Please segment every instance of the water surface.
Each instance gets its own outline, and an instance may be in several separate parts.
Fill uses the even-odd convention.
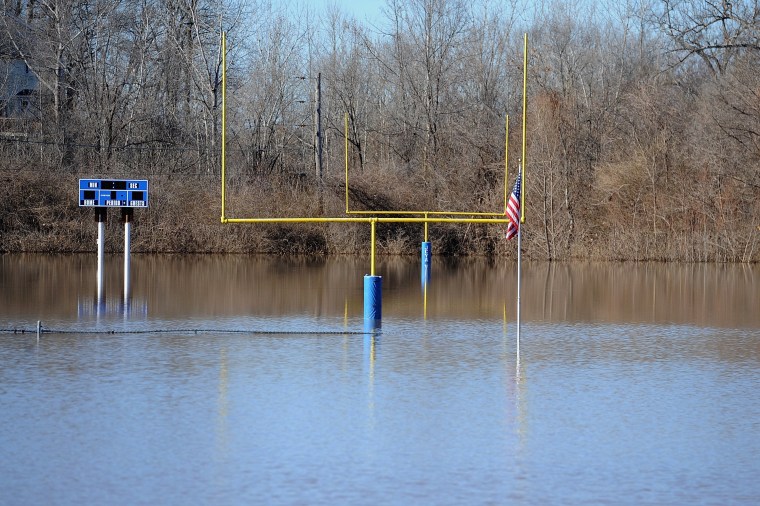
[[[757,504],[760,500],[760,280],[758,267],[713,265],[613,264],[528,264],[524,266],[520,355],[515,346],[515,265],[508,263],[434,261],[430,284],[423,290],[417,261],[380,261],[377,272],[383,276],[383,325],[380,334],[362,335],[362,277],[367,267],[364,260],[290,261],[239,256],[134,257],[130,298],[124,299],[119,257],[108,257],[105,301],[96,301],[94,257],[0,256],[0,328],[33,330],[38,320],[57,333],[0,333],[0,504],[605,504]]]

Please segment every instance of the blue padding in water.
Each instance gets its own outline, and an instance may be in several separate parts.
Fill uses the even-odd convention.
[[[381,321],[382,309],[382,277],[378,276],[364,275],[364,318],[365,322],[369,320]]]
[[[431,242],[422,242],[421,255],[421,259],[423,268],[430,269],[431,259]]]
[[[421,275],[422,283],[425,284],[430,281],[431,263],[431,242],[422,242],[421,253]]]

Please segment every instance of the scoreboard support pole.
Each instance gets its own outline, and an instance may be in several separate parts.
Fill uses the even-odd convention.
[[[124,224],[124,298],[125,304],[128,304],[131,291],[130,283],[131,241],[131,223],[133,220],[133,208],[121,208],[121,217]]]
[[[109,207],[121,209],[121,220],[124,224],[124,291],[125,307],[128,308],[131,294],[131,226],[133,219],[135,207],[147,208],[149,203],[148,196],[149,185],[147,180],[95,179],[79,179],[78,197],[79,207],[89,207],[95,209],[95,219],[98,224],[97,247],[98,254],[97,265],[97,290],[98,308],[104,301],[104,263],[105,241],[105,227],[107,219],[107,211]]]
[[[100,304],[103,298],[104,274],[104,262],[105,240],[105,226],[107,219],[107,208],[103,207],[95,207],[95,217],[98,225],[97,244],[97,303]]]

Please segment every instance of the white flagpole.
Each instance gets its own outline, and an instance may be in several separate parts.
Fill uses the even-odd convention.
[[[521,186],[521,202],[520,206],[521,218],[521,222],[518,228],[518,270],[517,293],[517,368],[519,372],[520,319],[521,315],[520,304],[521,274],[521,244],[522,226],[525,220],[525,182],[524,173],[526,161],[527,139],[527,97],[528,75],[528,36],[526,32],[524,39],[523,87],[522,120],[522,151],[519,166],[522,188]]]
[[[516,334],[516,347],[517,359],[519,362],[520,348],[520,337],[521,315],[520,295],[521,293],[521,239],[522,225],[518,221],[517,244],[518,251],[517,256],[517,297],[516,320],[517,331]]]

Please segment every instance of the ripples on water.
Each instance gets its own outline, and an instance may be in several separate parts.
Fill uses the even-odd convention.
[[[237,301],[231,314],[214,300],[227,292],[214,290],[183,296],[186,305],[165,299],[172,287],[136,289],[148,308],[125,317],[116,310],[100,315],[77,310],[77,297],[86,298],[88,286],[47,319],[38,292],[0,317],[0,327],[46,319],[49,327],[124,330],[164,329],[170,332],[151,334],[80,334],[0,335],[0,504],[160,503],[373,504],[756,504],[760,493],[760,331],[751,316],[738,312],[733,325],[704,325],[700,315],[689,321],[683,308],[670,313],[671,318],[645,323],[653,314],[648,303],[647,316],[582,318],[572,316],[601,309],[565,307],[557,317],[559,286],[553,281],[555,300],[529,312],[523,327],[518,368],[513,319],[503,306],[512,300],[487,280],[504,275],[482,267],[469,271],[498,302],[478,300],[460,277],[452,284],[442,271],[433,277],[426,321],[414,265],[389,277],[382,333],[378,336],[297,333],[311,331],[361,330],[359,291],[346,294],[312,276],[311,295],[294,304],[280,285],[267,285],[284,308],[279,314],[273,301]],[[293,334],[193,333],[187,328],[277,330]],[[350,278],[351,268],[330,266],[334,276]],[[447,295],[433,288],[436,284],[464,287]],[[262,279],[265,275],[253,265],[243,278]],[[595,290],[575,281],[574,294]],[[758,301],[752,282],[743,297]],[[215,276],[224,276],[224,266],[214,264]],[[669,287],[656,288],[661,302]],[[231,275],[240,278],[239,264]],[[237,297],[240,289],[229,279]]]

